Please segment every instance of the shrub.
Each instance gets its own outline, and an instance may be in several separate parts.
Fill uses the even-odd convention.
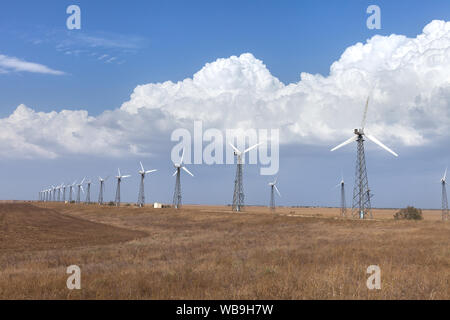
[[[411,206],[406,207],[408,208],[402,209],[396,213],[395,212],[394,218],[397,220],[421,220],[423,219],[422,214],[422,210]]]
[[[111,201],[107,204],[110,206],[115,206],[115,202]]]

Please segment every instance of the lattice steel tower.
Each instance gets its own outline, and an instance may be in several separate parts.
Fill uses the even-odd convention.
[[[340,184],[341,188],[341,217],[346,217],[347,213],[346,199],[345,192],[345,183],[343,179]]]
[[[445,173],[442,179],[441,178],[442,190],[442,220],[445,221],[449,219],[448,199],[447,197],[446,186],[447,182],[446,184],[447,168],[445,172]]]
[[[174,193],[173,198],[173,207],[177,209],[181,208],[182,203],[181,186],[181,169],[182,169],[187,173],[193,177],[195,176],[184,166],[183,167],[184,153],[184,148],[182,154],[182,155],[179,163],[174,163],[174,168],[175,166],[176,170],[173,176],[176,176],[176,180]]]
[[[234,186],[234,190],[233,201],[232,210],[238,212],[243,211],[245,206],[244,202],[245,198],[243,186],[243,172],[242,155],[238,153],[237,158],[238,159]]]
[[[103,194],[104,196],[105,182],[108,180],[109,176],[105,179],[99,177],[100,187],[98,200],[98,204],[101,205],[104,203]]]
[[[275,211],[276,206],[275,205],[275,191],[281,198],[281,195],[276,185],[277,183],[277,179],[279,178],[276,178],[275,181],[268,184],[269,185],[271,189],[270,204],[270,209],[273,211]]]
[[[90,180],[86,182],[87,187],[86,192],[86,198],[85,202],[86,204],[90,204],[91,202],[90,194],[91,186],[92,182]]]
[[[180,209],[182,204],[181,183],[181,171],[179,166],[176,170],[176,180],[174,193],[173,198],[173,207],[177,209]]]
[[[144,207],[145,203],[145,199],[144,182],[146,174],[152,173],[158,170],[150,170],[146,171],[143,166],[141,161],[140,164],[141,170],[138,171],[141,177],[140,182],[139,192],[138,197],[138,201],[137,203],[139,207]]]
[[[358,134],[357,143],[357,156],[355,176],[355,181],[353,194],[352,213],[352,217],[358,217],[361,219],[372,218],[370,195],[366,166],[365,158],[364,145],[364,139],[362,133],[361,135],[356,129],[354,133]]]
[[[372,218],[371,205],[371,196],[368,182],[365,157],[364,145],[365,137],[398,158],[397,154],[372,135],[368,134],[364,131],[369,101],[368,97],[366,104],[360,129],[354,129],[354,136],[331,150],[334,151],[346,145],[355,141],[357,142],[357,155],[355,175],[355,182],[353,195],[352,212],[352,217],[358,217],[361,219]]]
[[[117,182],[116,194],[115,199],[115,204],[116,206],[120,206],[121,200],[121,194],[120,187],[122,179],[126,178],[131,177],[130,175],[126,175],[122,176],[119,168],[118,170],[118,176],[116,176]]]

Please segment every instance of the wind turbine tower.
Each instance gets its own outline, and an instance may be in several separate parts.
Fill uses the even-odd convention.
[[[143,166],[141,161],[140,163],[141,169],[139,172],[140,176],[141,176],[139,192],[138,197],[138,201],[137,203],[139,207],[144,207],[145,203],[144,181],[146,174],[152,173],[158,171],[156,170],[150,170],[146,171]]]
[[[100,187],[99,193],[98,204],[101,205],[104,203],[103,197],[105,186],[105,182],[109,179],[109,175],[106,179],[99,177]]]
[[[72,203],[73,197],[73,187],[75,186],[76,182],[76,181],[71,185],[69,185],[69,203]]]
[[[353,196],[352,213],[353,217],[358,217],[361,219],[372,218],[371,205],[371,198],[367,174],[364,145],[365,138],[375,143],[396,157],[399,155],[397,154],[386,146],[375,137],[369,134],[364,131],[369,102],[369,98],[368,98],[365,106],[361,129],[354,129],[354,136],[331,150],[334,151],[342,147],[355,141],[357,142],[357,155],[355,175],[355,182]]]
[[[448,169],[446,169],[443,178],[441,179],[442,189],[442,220],[445,221],[449,219],[448,199],[447,197],[446,186],[446,178]]]
[[[120,169],[118,169],[118,176],[116,176],[117,181],[117,185],[115,201],[116,206],[120,206],[121,199],[120,198],[121,193],[120,192],[120,186],[122,179],[124,179],[132,176],[130,175],[121,176]]]
[[[242,158],[245,154],[254,149],[258,147],[261,143],[255,145],[247,149],[242,152],[235,147],[231,142],[230,145],[234,151],[234,154],[237,158],[237,167],[235,179],[234,188],[233,201],[232,210],[238,212],[243,211],[245,206],[244,202],[245,198],[243,186],[243,163]]]
[[[176,170],[173,176],[176,176],[176,181],[174,193],[173,198],[173,207],[177,209],[180,209],[182,204],[181,183],[181,169],[182,169],[187,173],[193,177],[195,176],[184,166],[183,167],[184,154],[184,150],[183,148],[182,156],[180,162],[181,163],[174,163],[174,168],[175,166]]]
[[[341,182],[335,188],[340,187],[340,196],[341,194],[340,205],[341,217],[346,217],[347,213],[346,201],[345,190],[345,182],[343,176],[341,180]]]
[[[63,184],[62,185],[62,191],[63,189],[62,196],[62,202],[65,202],[66,198],[66,190],[67,186]]]
[[[90,193],[92,181],[89,179],[86,183],[87,187],[86,192],[86,198],[85,202],[86,204],[90,204],[91,200],[90,197]]]
[[[275,211],[276,206],[275,205],[275,191],[281,198],[281,195],[276,185],[277,183],[277,179],[279,178],[276,178],[275,181],[268,184],[270,186],[271,190],[270,207],[271,210],[274,211]]]
[[[84,194],[84,190],[82,186],[84,184],[85,178],[82,178],[84,179],[80,182],[82,183],[77,184],[77,198],[76,203],[80,203],[81,201],[81,192],[82,190]]]

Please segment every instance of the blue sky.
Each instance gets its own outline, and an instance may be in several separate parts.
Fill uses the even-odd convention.
[[[87,110],[91,116],[99,116],[107,110],[119,109],[138,85],[168,81],[176,82],[191,77],[209,62],[248,52],[263,62],[272,75],[286,85],[299,82],[301,73],[329,75],[331,64],[340,58],[345,49],[359,42],[363,42],[377,34],[385,36],[395,33],[414,39],[431,20],[449,20],[450,2],[436,0],[432,2],[415,1],[196,1],[25,1],[2,1],[0,13],[0,54],[62,71],[64,75],[24,72],[0,73],[0,118],[7,118],[21,103],[38,112],[69,110]],[[73,153],[50,159],[35,157],[0,157],[4,173],[0,199],[26,199],[34,197],[41,186],[80,179],[85,176],[114,174],[119,165],[124,172],[135,172],[140,159],[161,170],[148,182],[148,200],[170,201],[174,182],[171,178],[170,153],[170,135],[160,137],[161,145],[155,147],[160,153],[144,158],[133,155],[114,158]],[[409,147],[400,143],[393,146],[402,156],[397,160],[373,147],[368,148],[369,181],[374,191],[374,206],[397,207],[413,204],[424,207],[440,207],[439,178],[445,168],[449,152],[432,143]],[[329,145],[309,143],[297,145],[286,144],[281,147],[280,189],[284,195],[278,202],[288,205],[336,205],[339,196],[332,188],[343,169],[348,183],[347,202],[351,201],[355,146],[349,147],[331,155],[328,150],[337,141],[330,141]],[[234,167],[191,166],[197,178],[183,177],[184,198],[187,203],[227,203],[231,201]],[[246,167],[247,202],[259,204],[267,204],[268,192],[264,185],[271,178],[259,176],[256,166]],[[80,5],[82,13],[82,30],[66,30],[66,8],[72,4]],[[382,30],[369,30],[366,26],[366,8],[373,3],[381,7]],[[124,190],[124,200],[136,201],[138,181],[135,173]],[[114,189],[111,182],[107,190],[108,197],[112,199]],[[209,187],[213,176],[217,177],[214,188]]]

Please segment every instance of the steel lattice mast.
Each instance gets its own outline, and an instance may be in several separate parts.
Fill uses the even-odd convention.
[[[122,179],[127,178],[132,176],[128,175],[122,176],[120,172],[120,169],[118,169],[118,176],[116,176],[117,182],[116,194],[115,199],[115,204],[116,206],[120,206],[121,200],[121,192],[120,187]]]
[[[446,169],[445,173],[442,179],[441,178],[442,190],[442,220],[445,221],[449,219],[449,214],[448,201],[446,189],[446,182],[447,170],[449,169]]]
[[[177,209],[181,208],[182,203],[181,184],[181,169],[182,169],[187,173],[193,177],[195,176],[184,166],[183,167],[184,154],[185,150],[183,149],[181,158],[179,163],[174,163],[174,168],[175,166],[176,170],[173,176],[176,176],[175,190],[174,191],[172,206]]]
[[[352,217],[358,217],[361,219],[369,218],[373,218],[371,208],[370,193],[368,181],[366,165],[364,147],[364,140],[363,135],[358,133],[357,144],[357,157],[355,175],[355,181],[353,194],[352,213]]]
[[[344,180],[342,180],[341,185],[341,215],[342,217],[346,217],[347,213],[346,201],[345,190],[345,184]]]
[[[80,184],[77,185],[77,198],[76,203],[81,203],[81,192],[82,190],[84,194],[83,186],[82,188],[82,186],[85,180],[85,179],[84,177]]]
[[[141,175],[140,184],[138,197],[138,201],[137,203],[139,207],[144,207],[145,203],[145,199],[144,182],[146,174],[148,174],[156,171],[158,170],[150,170],[146,171],[143,166],[141,161],[140,164],[141,170],[139,171],[140,177]]]
[[[237,212],[242,211],[244,210],[245,202],[245,198],[243,186],[243,172],[242,155],[238,155],[237,158],[238,160],[236,172],[234,187],[233,201],[232,210]]]
[[[234,190],[233,199],[232,210],[238,212],[244,210],[245,204],[245,198],[243,184],[243,156],[247,153],[261,145],[263,143],[259,143],[247,149],[242,152],[238,149],[231,143],[229,143],[233,150],[234,150],[234,154],[237,158],[237,163],[236,174],[234,184]]]
[[[69,203],[72,203],[73,197],[73,188],[76,182],[73,183],[73,184],[69,186]]]
[[[63,187],[62,202],[65,202],[66,198],[66,190],[67,186],[63,185],[62,189]]]
[[[86,198],[85,202],[86,204],[90,204],[91,203],[90,194],[91,186],[92,182],[90,180],[86,182],[87,187],[86,192]]]
[[[103,194],[104,194],[105,182],[109,179],[109,175],[106,179],[99,177],[100,187],[98,200],[98,204],[101,205],[104,203]]]
[[[176,180],[174,193],[173,198],[173,207],[177,209],[180,209],[182,204],[181,183],[181,171],[179,166],[176,170]]]
[[[275,191],[281,198],[281,195],[276,185],[277,183],[278,178],[277,178],[274,180],[275,181],[268,184],[271,190],[270,201],[270,207],[271,211],[275,211],[276,208],[275,203]]]
[[[352,212],[352,217],[358,217],[361,219],[372,218],[371,205],[371,196],[368,182],[364,146],[365,137],[398,158],[397,154],[372,135],[367,134],[364,130],[369,102],[369,98],[368,98],[365,106],[363,118],[360,129],[355,129],[353,137],[347,140],[331,150],[334,151],[346,145],[355,141],[357,142],[357,157],[355,175],[355,182],[353,195]]]

